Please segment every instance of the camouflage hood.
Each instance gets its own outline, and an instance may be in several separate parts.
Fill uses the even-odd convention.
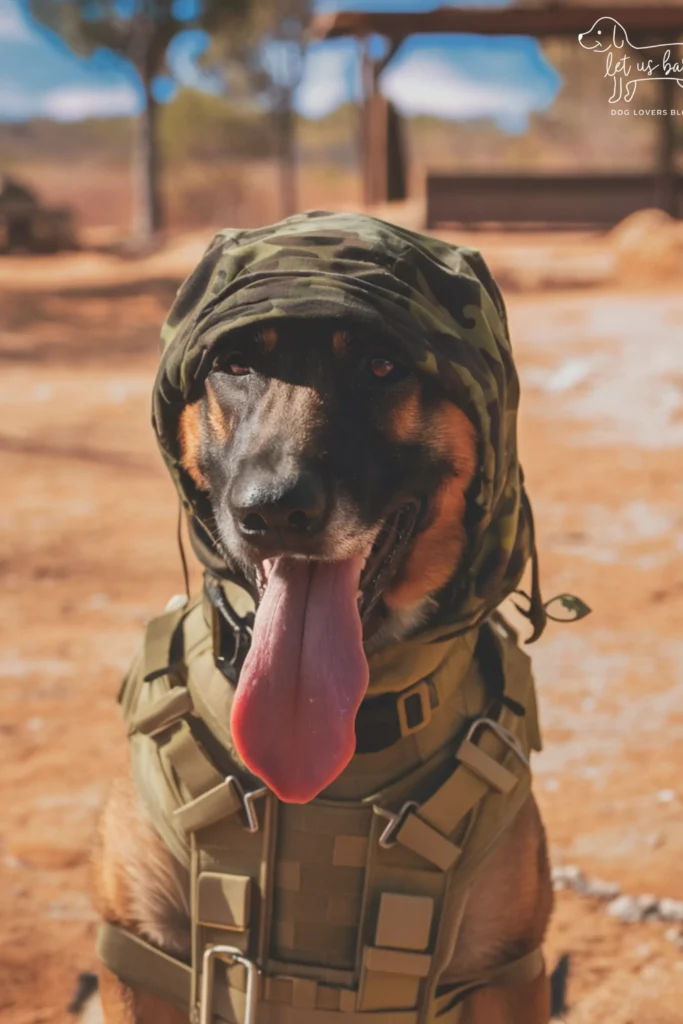
[[[517,453],[516,425],[519,391],[502,296],[478,251],[453,245],[363,215],[310,212],[257,230],[225,230],[217,234],[194,272],[181,287],[162,331],[163,350],[154,392],[153,423],[162,452],[184,504],[200,534],[206,537],[216,565],[217,552],[211,541],[211,511],[206,497],[197,489],[179,461],[178,420],[183,406],[199,397],[203,380],[211,368],[214,348],[230,331],[281,318],[345,319],[376,331],[395,346],[397,358],[422,374],[437,378],[446,395],[470,417],[479,438],[479,469],[469,493],[470,542],[454,580],[440,593],[438,613],[429,625],[453,627],[454,634],[473,627],[516,588],[530,555],[535,555],[531,514]],[[537,564],[534,556],[532,618],[536,638],[546,621],[538,586]]]

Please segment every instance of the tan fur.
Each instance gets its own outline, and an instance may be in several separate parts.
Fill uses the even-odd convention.
[[[387,433],[390,439],[399,443],[408,443],[417,439],[420,435],[422,423],[421,390],[417,384],[404,398],[397,403],[391,414]]]
[[[344,357],[347,353],[350,341],[350,337],[347,331],[337,330],[332,334],[332,345],[335,355],[340,358]]]
[[[259,331],[259,337],[263,343],[264,346],[267,351],[273,351],[277,345],[278,341],[278,333],[276,327],[271,327],[267,328],[264,328]]]
[[[205,490],[209,490],[209,483],[199,467],[199,458],[201,449],[202,415],[203,399],[185,407],[182,411],[179,422],[179,437],[181,449],[181,460],[184,467],[199,488]]]
[[[207,404],[207,421],[210,431],[217,440],[224,444],[228,442],[230,435],[230,423],[223,412],[210,380],[207,380],[206,384]]]
[[[445,585],[454,575],[465,545],[466,537],[463,523],[466,505],[466,493],[476,468],[476,439],[473,426],[461,410],[445,400],[438,410],[422,428],[423,433],[434,439],[433,443],[440,455],[447,455],[456,473],[445,480],[435,497],[431,523],[415,540],[399,577],[385,595],[385,604],[392,609],[410,608]],[[400,414],[400,420],[403,427],[412,422],[414,411],[408,403]]]

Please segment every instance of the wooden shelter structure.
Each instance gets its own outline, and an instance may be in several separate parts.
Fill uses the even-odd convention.
[[[504,7],[443,6],[427,12],[372,12],[347,10],[314,18],[311,34],[320,40],[352,35],[364,41],[376,33],[389,40],[389,51],[381,61],[372,61],[364,45],[363,166],[364,198],[368,205],[405,196],[405,181],[399,119],[379,90],[378,78],[407,36],[429,33],[472,33],[480,35],[526,35],[539,39],[576,37],[589,29],[598,18],[608,15],[626,28],[630,42],[637,46],[676,42],[683,34],[683,0],[618,0],[608,5],[602,0],[520,0]],[[658,206],[674,216],[683,216],[683,176],[676,170],[676,154],[682,142],[674,117],[662,115],[659,119],[658,163],[651,174],[487,175],[427,175],[427,223],[431,227],[450,222],[526,222],[608,226],[643,206]],[[677,90],[675,79],[659,81],[662,109],[671,109]]]

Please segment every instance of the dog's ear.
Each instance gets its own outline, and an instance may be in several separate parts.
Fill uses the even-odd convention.
[[[613,45],[618,48],[623,48],[628,41],[626,31],[622,25],[618,22],[614,20],[613,35]]]

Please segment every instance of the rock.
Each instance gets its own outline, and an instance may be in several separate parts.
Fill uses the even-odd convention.
[[[641,911],[642,916],[641,920],[652,920],[658,918],[659,903],[656,897],[651,894],[644,894],[635,898]]]
[[[558,865],[553,867],[551,877],[555,890],[573,889],[577,891],[583,891],[582,888],[586,881],[585,877],[577,865]]]
[[[607,913],[625,923],[635,923],[643,920],[645,912],[639,904],[639,898],[626,895],[621,895],[610,902],[607,907]]]
[[[678,922],[683,923],[683,901],[676,900],[671,898],[666,897],[659,900],[658,910],[659,916],[663,921]]]
[[[595,878],[593,879],[587,879],[585,886],[582,890],[586,895],[601,899],[613,900],[621,895],[621,888],[618,883]]]
[[[671,789],[663,789],[657,792],[657,802],[664,804],[668,804],[673,802],[676,800],[677,794],[675,790]]]

